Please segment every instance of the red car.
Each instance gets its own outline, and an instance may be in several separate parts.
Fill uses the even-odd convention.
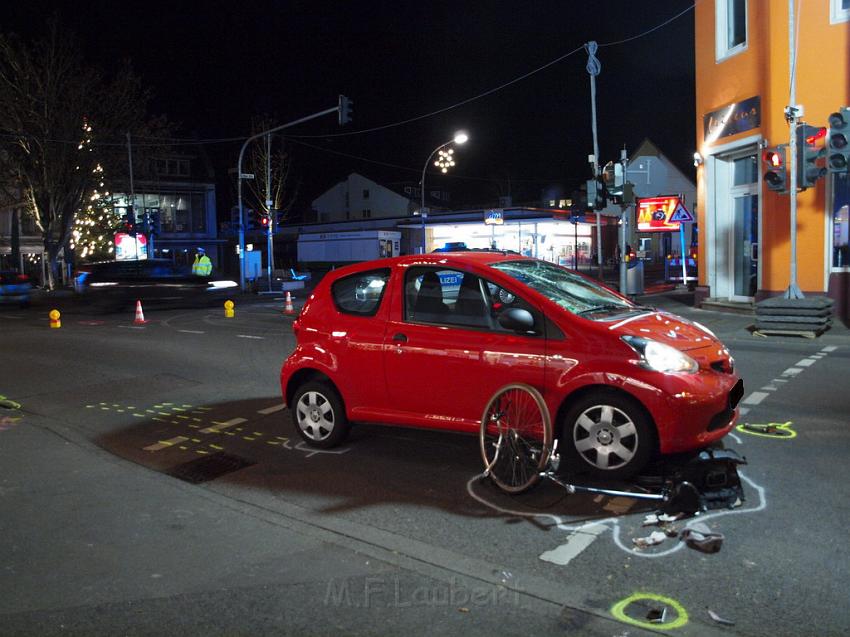
[[[298,432],[309,445],[327,448],[342,442],[354,421],[478,433],[484,408],[499,389],[517,383],[540,391],[568,466],[617,480],[637,473],[655,453],[668,454],[702,448],[724,436],[734,425],[743,388],[728,350],[707,328],[672,314],[640,306],[595,281],[545,261],[499,252],[461,252],[398,257],[362,263],[333,271],[318,284],[293,325],[298,344],[281,369],[281,389]]]

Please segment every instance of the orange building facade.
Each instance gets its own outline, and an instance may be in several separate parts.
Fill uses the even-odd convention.
[[[700,229],[698,302],[707,298],[750,303],[785,292],[790,283],[790,195],[770,191],[764,181],[763,149],[788,142],[790,130],[783,111],[789,103],[790,79],[789,48],[789,2],[785,0],[708,0],[695,6],[696,105],[697,214]],[[805,110],[800,120],[815,126],[828,126],[829,115],[850,104],[850,0],[803,0],[795,2],[795,28],[798,32],[795,102]],[[806,295],[828,295],[835,299],[834,312],[845,319],[850,315],[850,246],[848,242],[850,178],[845,174],[829,174],[797,196],[797,283]]]

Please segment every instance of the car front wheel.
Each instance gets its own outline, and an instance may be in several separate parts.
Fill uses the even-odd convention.
[[[350,428],[342,401],[337,391],[330,385],[324,382],[315,381],[303,384],[295,393],[291,411],[293,423],[299,435],[311,446],[321,448],[330,448],[342,443],[347,436]]]
[[[580,398],[565,414],[561,430],[562,447],[569,457],[564,469],[581,473],[589,473],[595,477],[616,480],[628,478],[639,472],[649,460],[655,445],[654,428],[643,410],[633,399],[615,392],[600,390]]]

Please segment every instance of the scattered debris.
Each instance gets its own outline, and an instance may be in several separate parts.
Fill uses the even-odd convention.
[[[708,613],[712,620],[720,624],[730,626],[734,626],[735,622],[731,620],[725,619],[721,617],[711,610],[709,608]]]
[[[470,613],[469,608],[465,607],[459,607],[458,610],[459,612],[464,613]]]
[[[705,523],[697,522],[682,530],[680,538],[691,548],[708,554],[719,552],[725,538],[723,534],[718,532],[713,532]]]
[[[646,515],[642,525],[647,526],[661,525],[673,522],[686,516],[680,512],[675,514],[650,514]]]
[[[649,536],[640,538],[633,538],[633,542],[637,548],[641,549],[662,543],[667,537],[663,531],[654,531]]]

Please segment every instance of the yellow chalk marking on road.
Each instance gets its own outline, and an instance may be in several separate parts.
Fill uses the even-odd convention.
[[[270,445],[279,445],[282,443],[279,441],[265,441]]]
[[[201,430],[200,429],[201,433],[219,433],[223,430],[247,421],[243,418],[235,418],[224,422],[213,421],[214,425]]]
[[[169,406],[174,404],[170,402],[169,402],[163,402],[162,405],[164,405]]]
[[[236,431],[241,431],[239,432],[243,431],[243,428],[239,427],[238,427],[237,426]]]
[[[258,437],[260,437],[264,434],[263,433],[254,431],[253,434]]]
[[[192,438],[192,441],[196,443],[200,443],[201,441],[201,439],[197,438]]]
[[[278,440],[283,441],[285,442],[289,440],[287,437],[283,437],[277,436],[275,438]]]
[[[181,406],[185,408],[190,408],[194,406],[190,404],[189,404],[182,404]]]
[[[235,436],[236,434],[232,432],[229,432],[225,431],[221,433],[225,433],[223,434],[230,436]]]
[[[188,447],[184,446],[181,445],[179,448],[181,450],[188,450]]]
[[[150,409],[146,409],[145,412],[148,413],[158,413],[154,410]]]
[[[773,422],[764,424],[747,423],[743,423],[736,426],[738,432],[754,436],[777,439],[782,439],[789,440],[797,437],[797,431],[791,428],[793,421],[787,421],[783,423],[777,423]]]
[[[255,439],[254,437],[244,436],[243,438],[248,441],[254,441]]]
[[[199,429],[200,425],[189,424],[188,426],[191,428],[195,429]]]
[[[195,417],[190,418],[194,421],[198,422],[202,422],[202,419]]]
[[[196,450],[196,453],[203,455],[208,455],[209,453],[208,451],[204,450]]]
[[[92,408],[95,406],[93,405],[86,405],[86,408]]]
[[[179,411],[181,412],[186,411],[185,409],[178,407],[172,407],[172,411]]]
[[[105,410],[108,411],[111,409],[108,407],[100,407],[101,410]]]
[[[145,417],[144,414],[136,413],[131,414],[135,417],[143,418]]]
[[[171,414],[167,412],[166,412],[158,411],[160,412],[156,412],[160,415],[166,416],[170,416]]]
[[[186,420],[190,418],[188,416],[180,415],[175,416],[179,419],[181,419]]]
[[[610,611],[615,618],[623,622],[640,627],[655,630],[669,630],[685,626],[689,620],[686,609],[676,600],[652,593],[636,593],[614,604]],[[659,623],[641,620],[631,617],[625,613],[625,609],[634,602],[648,600],[671,607],[676,613],[676,617],[668,622]]]
[[[152,420],[155,420],[161,422],[166,422],[165,420],[160,418],[154,417],[152,417]]]
[[[209,444],[209,447],[219,450],[223,450],[224,448],[221,446],[213,444]]]
[[[187,437],[179,436],[168,440],[158,441],[158,443],[144,447],[144,450],[149,451],[157,451],[189,440]]]

